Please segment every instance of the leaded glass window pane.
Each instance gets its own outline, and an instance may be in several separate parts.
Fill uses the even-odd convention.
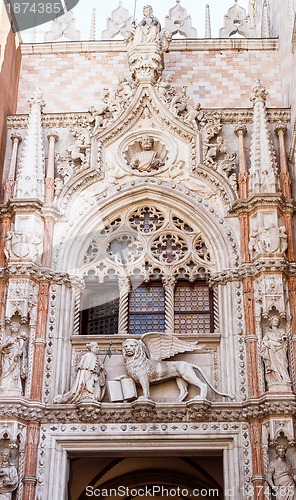
[[[211,308],[212,302],[210,289],[206,283],[198,281],[194,283],[182,282],[177,282],[175,289],[174,301],[175,317],[175,331],[177,334],[210,333],[212,329],[212,319]]]
[[[142,285],[136,288],[133,288],[129,296],[129,334],[143,334],[152,331],[156,331],[163,332],[165,328],[165,299],[164,290],[161,282],[152,284]]]

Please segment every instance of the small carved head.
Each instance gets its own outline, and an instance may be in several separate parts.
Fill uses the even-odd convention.
[[[143,9],[143,13],[144,17],[151,17],[152,19],[153,15],[153,8],[149,5],[145,5]]]
[[[135,353],[137,349],[138,345],[138,341],[134,339],[128,339],[124,341],[122,345],[123,349],[123,354],[129,356],[133,356]]]
[[[1,457],[2,463],[6,463],[9,462],[9,461],[11,457],[11,450],[8,448],[3,448],[2,452],[1,453]]]
[[[286,454],[287,451],[287,447],[283,445],[277,445],[275,449],[276,453],[280,458],[284,458]]]
[[[88,344],[86,344],[87,349],[92,352],[96,354],[99,354],[99,347],[97,343],[96,342],[92,342]]]
[[[280,317],[277,315],[273,316],[269,321],[269,326],[271,327],[273,326],[278,327],[280,324]]]
[[[143,150],[146,151],[151,151],[153,148],[154,143],[154,139],[153,138],[149,136],[145,136],[140,140],[140,144]]]
[[[10,332],[14,334],[17,334],[19,332],[20,328],[20,327],[19,323],[15,322],[12,322],[10,325]]]

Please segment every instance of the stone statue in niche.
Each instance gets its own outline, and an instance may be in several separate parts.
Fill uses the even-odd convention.
[[[89,402],[100,401],[103,399],[105,392],[106,376],[106,372],[100,362],[99,357],[100,350],[98,345],[96,342],[92,342],[86,345],[88,351],[82,356],[78,366],[78,369],[75,381],[71,390],[63,395],[59,395],[54,398],[53,403],[60,403],[58,404],[69,403],[74,404],[83,401]]]
[[[129,165],[132,169],[136,169],[140,172],[149,172],[157,170],[165,164],[165,163],[160,157],[157,152],[153,150],[154,144],[154,139],[148,136],[144,136],[139,142],[142,151],[135,154],[131,160]]]
[[[261,354],[265,367],[265,377],[269,390],[275,389],[291,390],[291,381],[288,369],[288,355],[287,357],[288,348],[287,335],[284,329],[280,328],[280,317],[276,315],[269,320],[269,329],[265,334],[262,341]]]
[[[294,472],[291,464],[286,457],[287,447],[282,445],[278,445],[275,449],[277,455],[275,459],[270,462],[266,476],[266,481],[273,491],[274,497],[277,500],[284,500],[293,499],[296,491],[295,486],[296,480],[296,476]]]
[[[21,328],[18,322],[12,322],[10,326],[10,333],[6,335],[0,344],[1,360],[0,394],[10,396],[20,396],[23,394],[22,381],[26,379],[27,375],[27,347],[26,345],[27,337],[26,333],[20,331]]]
[[[11,450],[8,448],[3,448],[1,453],[0,470],[0,500],[11,500],[13,492],[17,489],[18,485],[18,474],[17,470],[15,466],[11,461]]]
[[[233,400],[233,396],[217,391],[207,379],[199,367],[185,361],[161,361],[180,353],[195,351],[199,349],[196,343],[189,342],[185,342],[172,335],[163,333],[149,333],[142,336],[141,340],[128,339],[123,342],[123,356],[125,363],[128,376],[132,378],[142,388],[143,394],[137,400],[150,401],[150,384],[163,382],[171,379],[175,379],[179,390],[179,395],[176,401],[183,401],[188,394],[188,385],[191,384],[200,389],[200,394],[192,399],[199,400],[206,400],[208,387],[209,387],[217,394],[224,397],[229,397]]]

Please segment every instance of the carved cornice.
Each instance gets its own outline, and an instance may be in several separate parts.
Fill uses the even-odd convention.
[[[290,263],[284,259],[259,259],[256,262],[248,264],[241,264],[238,270],[237,268],[230,269],[216,273],[210,278],[209,283],[211,287],[228,283],[235,281],[241,281],[247,277],[255,277],[262,273],[283,273],[287,276],[296,276],[296,267],[295,263]]]
[[[270,207],[277,208],[283,212],[294,212],[296,209],[296,202],[293,200],[285,200],[281,193],[275,194],[261,193],[263,194],[255,194],[251,196],[245,200],[236,200],[233,204],[230,210],[228,215],[233,215],[237,216],[243,213],[250,213],[259,208],[263,208]]]
[[[143,402],[137,401],[133,403],[81,403],[77,405],[45,405],[41,403],[29,403],[23,398],[17,401],[3,399],[0,403],[0,419],[17,419],[23,422],[38,422],[43,424],[52,423],[69,423],[73,422],[98,423],[122,423],[133,422],[138,423],[145,422],[149,423],[186,422],[248,422],[254,419],[264,420],[269,417],[289,415],[293,417],[296,413],[296,405],[295,396],[291,395],[273,396],[266,395],[259,399],[242,404],[238,403],[212,403],[208,401],[196,401],[192,400],[187,402],[171,404],[165,403]]]
[[[46,281],[51,284],[62,285],[69,287],[77,288],[83,290],[84,285],[80,278],[73,276],[71,276],[66,273],[59,273],[30,262],[23,262],[6,262],[5,268],[0,269],[0,279],[5,281],[10,278],[27,277],[37,282],[42,282]]]
[[[35,199],[12,199],[5,205],[0,205],[0,217],[11,217],[18,213],[31,213],[33,212],[41,215],[43,204],[39,200]]]
[[[83,122],[89,117],[89,113],[85,112],[80,112],[76,113],[44,113],[42,116],[42,124],[43,128],[69,128],[74,126],[78,122]],[[206,108],[207,113],[217,112],[221,113],[221,120],[222,124],[236,124],[241,122],[245,124],[251,124],[253,119],[253,108]],[[291,111],[287,108],[267,108],[268,121],[271,123],[277,123],[280,121],[284,123],[289,123],[291,118]],[[8,129],[27,129],[28,114],[20,114],[18,115],[9,115],[7,118]]]
[[[78,349],[84,348],[86,344],[92,342],[99,342],[100,348],[104,350],[109,348],[110,342],[112,342],[112,346],[111,350],[112,354],[116,354],[121,353],[122,349],[122,343],[127,337],[132,338],[140,339],[141,335],[114,334],[116,335],[101,335],[97,336],[91,335],[92,336],[82,335],[73,335],[71,339],[72,345]],[[202,334],[186,335],[182,335],[182,340],[190,342],[196,342],[199,344],[203,344],[205,343],[214,347],[218,345],[220,342],[221,335],[218,333],[212,333],[210,334]]]
[[[278,50],[278,39],[272,38],[265,39],[245,38],[240,39],[232,38],[219,38],[215,39],[185,39],[173,40],[170,46],[170,52],[190,51],[233,50],[238,50],[271,51]],[[80,53],[99,53],[122,52],[126,52],[126,45],[124,40],[102,40],[100,41],[74,41],[47,43],[21,44],[21,50],[23,55],[52,54],[65,53],[63,54]]]

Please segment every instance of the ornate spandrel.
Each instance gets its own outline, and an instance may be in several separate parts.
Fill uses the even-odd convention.
[[[160,77],[164,68],[163,53],[168,51],[172,37],[171,32],[165,29],[162,30],[160,23],[153,13],[152,6],[145,6],[143,10],[143,19],[139,24],[132,28],[125,38],[127,46],[128,59],[132,77],[140,83],[155,83]]]

